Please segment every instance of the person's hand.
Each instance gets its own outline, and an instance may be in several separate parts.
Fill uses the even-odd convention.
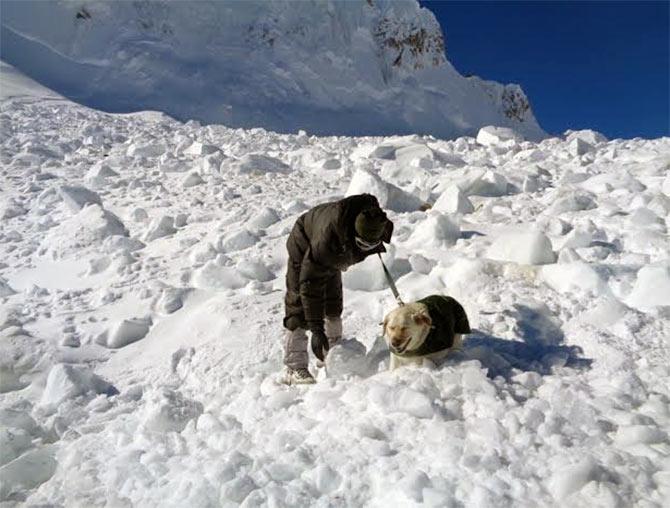
[[[324,331],[322,330],[311,331],[311,347],[313,352],[317,359],[323,362],[325,361],[325,358],[329,350],[329,344],[328,339]]]

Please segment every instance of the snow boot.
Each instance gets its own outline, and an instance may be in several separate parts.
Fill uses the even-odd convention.
[[[280,382],[287,385],[308,384],[312,384],[317,383],[315,379],[312,375],[307,368],[300,368],[294,369],[285,365],[280,381]]]

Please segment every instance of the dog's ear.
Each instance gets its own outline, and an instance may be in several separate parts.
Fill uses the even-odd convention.
[[[380,324],[382,327],[382,333],[384,337],[386,334],[386,329],[388,322],[388,316],[386,316],[382,322]]]
[[[432,324],[432,320],[430,316],[425,312],[419,312],[412,315],[413,321],[418,325],[422,325],[431,326]]]

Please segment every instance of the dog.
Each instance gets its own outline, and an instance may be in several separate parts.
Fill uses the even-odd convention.
[[[440,295],[431,295],[421,300],[403,305],[387,314],[383,321],[383,334],[390,351],[390,370],[409,364],[423,364],[425,359],[435,364],[445,358],[451,351],[462,348],[462,335],[471,333],[470,327],[467,315],[461,304],[451,297]]]

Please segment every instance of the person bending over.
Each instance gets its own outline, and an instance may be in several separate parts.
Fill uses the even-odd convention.
[[[368,194],[352,195],[338,201],[321,204],[309,210],[298,218],[289,236],[286,244],[289,256],[286,277],[286,283],[284,329],[284,366],[282,382],[286,384],[310,384],[316,381],[308,369],[307,330],[311,331],[311,348],[318,360],[324,361],[329,348],[340,340],[342,333],[341,315],[343,308],[342,278],[341,272],[369,256],[386,250],[383,243],[390,243],[393,225],[379,205],[375,196]]]

